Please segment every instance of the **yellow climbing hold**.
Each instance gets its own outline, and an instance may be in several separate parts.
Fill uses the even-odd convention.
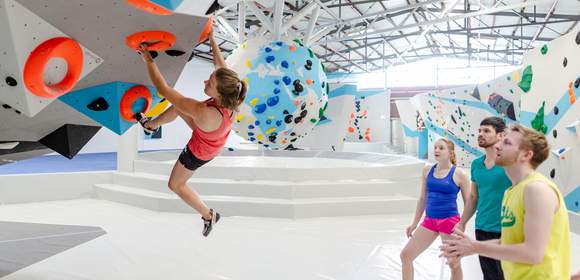
[[[255,97],[257,98],[255,98],[250,101],[250,105],[252,106],[256,106],[257,102],[258,102],[259,98]]]
[[[512,80],[515,82],[519,82],[521,78],[519,72],[515,71],[517,72],[514,72],[512,76]]]
[[[152,108],[148,111],[147,111],[145,115],[150,118],[155,117],[159,115],[164,112],[170,103],[166,100],[163,101],[157,104]]]
[[[242,114],[237,114],[235,118],[238,122],[244,119],[246,117]]]
[[[266,131],[266,134],[270,134],[276,130],[276,128],[274,127],[271,128]]]
[[[273,120],[275,117],[273,115],[269,115],[268,118],[268,119]]]
[[[246,59],[246,66],[249,68],[251,68],[251,63],[250,59]]]
[[[259,134],[256,138],[259,140],[260,140],[265,136],[263,134]]]

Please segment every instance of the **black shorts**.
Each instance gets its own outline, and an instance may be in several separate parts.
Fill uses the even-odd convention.
[[[500,260],[497,260],[481,256],[479,256],[480,266],[485,280],[503,280],[504,278]],[[501,238],[501,233],[488,232],[476,229],[475,233],[477,241],[483,241]]]
[[[178,159],[180,163],[184,165],[184,167],[188,169],[189,170],[194,171],[198,169],[200,167],[212,160],[203,160],[199,159],[192,153],[188,147],[189,146],[186,146],[181,153]]]

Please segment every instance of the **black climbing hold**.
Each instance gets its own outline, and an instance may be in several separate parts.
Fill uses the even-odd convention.
[[[558,115],[559,111],[559,109],[556,105],[554,108],[554,114],[557,115]]]
[[[563,66],[566,67],[567,67],[568,62],[567,58],[564,58],[563,62]]]
[[[308,112],[306,111],[308,110],[303,110],[300,115],[301,118],[305,118]]]
[[[310,70],[308,71],[312,70],[312,66],[310,65],[305,65],[305,67],[304,65],[305,69]]]
[[[296,134],[297,133],[294,132],[290,133],[290,136],[295,136]]]
[[[294,90],[298,92],[299,93],[303,91],[304,89],[302,85],[298,84],[296,86],[295,84]]]
[[[294,123],[296,123],[296,124],[300,122],[302,119],[302,117],[297,117],[294,119]]]
[[[457,123],[457,122],[454,117],[455,116],[451,115],[451,119],[456,125]]]
[[[214,13],[214,12],[223,8],[220,4],[219,6],[218,0],[215,0],[208,9],[205,14],[205,15],[209,15]]]
[[[21,112],[20,111],[15,109],[15,111],[17,114],[21,114]]]
[[[301,106],[301,110],[305,110],[306,107],[306,103],[303,103]]]
[[[579,78],[577,79],[576,79],[574,84],[575,88],[579,88],[580,86],[580,78]]]
[[[289,113],[286,109],[285,111],[284,109],[283,114],[288,115]]]
[[[166,50],[165,52],[167,55],[175,57],[184,55],[185,53],[184,51],[178,50]]]
[[[312,66],[312,61],[310,60],[306,60],[306,64],[310,66]]]
[[[291,115],[287,115],[284,119],[285,123],[290,124],[292,121],[293,116]]]
[[[2,107],[6,109],[8,109],[13,108],[9,105],[7,104],[2,104]]]
[[[72,159],[93,137],[101,128],[100,126],[94,126],[70,124],[65,124],[37,141],[56,152],[70,159]]]
[[[580,45],[580,31],[578,31],[577,35],[575,40],[576,44]]]
[[[556,138],[557,138],[557,136],[558,134],[556,129],[554,129],[553,132],[553,137]]]
[[[95,111],[104,111],[108,109],[109,108],[109,104],[108,103],[103,97],[100,97],[98,98],[89,104],[87,106],[88,109]]]
[[[555,169],[552,169],[550,172],[550,177],[553,179],[555,176]]]
[[[5,78],[5,81],[8,85],[12,87],[17,86],[18,82],[13,77],[9,76]]]
[[[158,56],[158,52],[156,51],[150,51],[150,54],[153,59],[154,59]]]

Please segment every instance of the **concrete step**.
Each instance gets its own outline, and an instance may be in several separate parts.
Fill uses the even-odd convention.
[[[187,184],[202,195],[222,195],[289,199],[304,198],[329,197],[372,196],[383,196],[401,194],[417,197],[420,190],[420,178],[393,180],[384,179],[356,180],[312,180],[296,182],[292,181],[270,180],[241,180],[204,178],[192,177]],[[168,186],[169,176],[157,174],[141,173],[114,173],[113,178],[113,184],[128,186],[146,190],[167,193],[172,193]]]
[[[208,206],[216,209],[225,216],[250,216],[284,218],[304,218],[340,216],[377,215],[405,213],[412,212],[415,207],[417,199],[402,195],[380,196],[366,196],[311,198],[289,199],[218,195],[202,195],[202,199],[206,202]],[[196,213],[177,196],[172,194],[113,184],[95,184],[95,197],[156,211],[169,212]]]
[[[235,166],[213,165],[211,162],[197,170],[194,175],[195,178],[202,178],[242,180],[253,180],[257,178],[268,181],[291,181],[296,182],[318,180],[327,180],[331,178],[334,180],[360,180],[383,179],[396,180],[402,178],[407,179],[420,177],[424,163],[420,162],[410,163],[406,161],[402,161],[400,165],[394,162],[390,165],[376,165],[372,166],[368,165],[352,166],[333,166],[304,167],[296,166],[292,167],[278,166]],[[160,161],[160,162],[138,159],[134,161],[134,171],[138,173],[169,175],[176,160],[170,161]]]

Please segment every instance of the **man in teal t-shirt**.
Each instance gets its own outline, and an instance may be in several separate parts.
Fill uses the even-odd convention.
[[[494,239],[499,239],[501,236],[501,208],[504,191],[512,185],[503,168],[495,165],[496,151],[494,146],[501,138],[506,127],[505,123],[501,118],[495,117],[489,117],[481,121],[478,136],[478,142],[479,146],[485,149],[485,155],[474,160],[471,165],[471,176],[472,186],[470,198],[467,202],[460,221],[456,227],[462,231],[465,229],[465,225],[477,210],[475,227],[476,231],[476,239],[482,241]],[[480,264],[485,280],[500,279],[504,280],[500,261],[480,256],[479,258]]]

